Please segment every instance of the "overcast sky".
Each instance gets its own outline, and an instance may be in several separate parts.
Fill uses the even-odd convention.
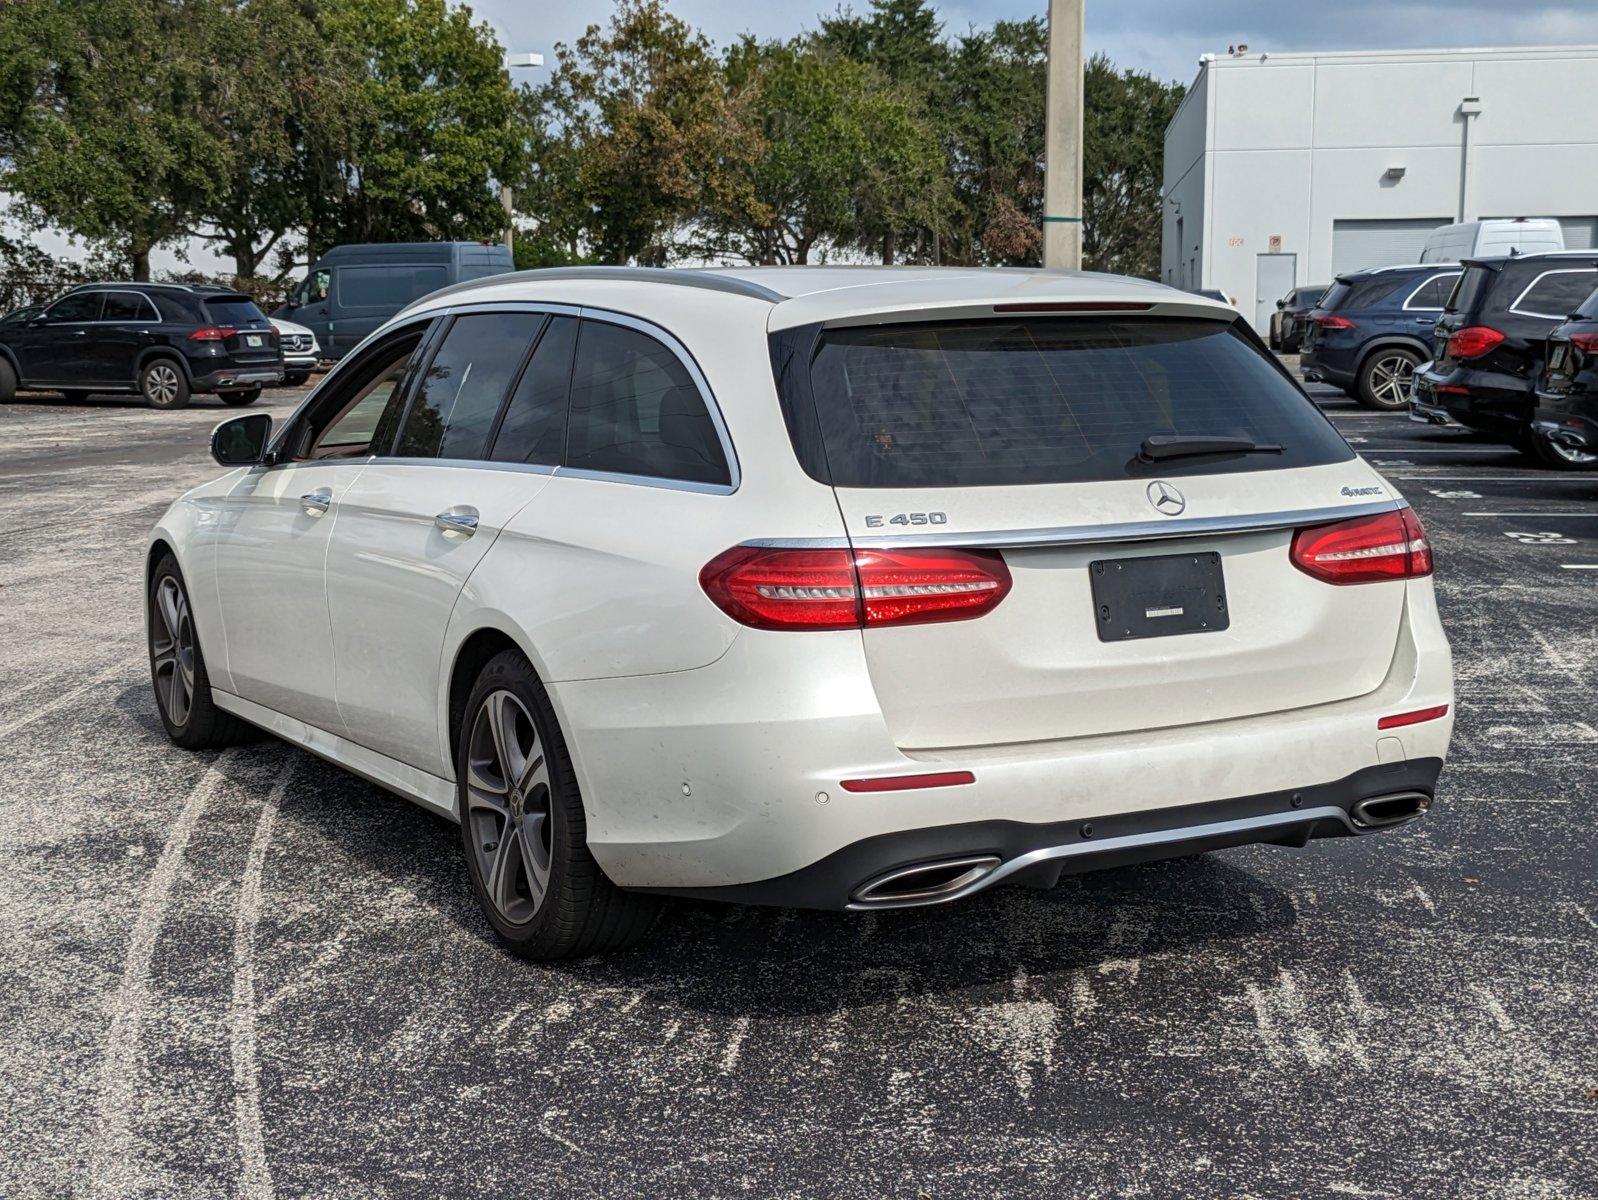
[[[1106,51],[1118,65],[1146,70],[1162,78],[1191,82],[1201,52],[1224,52],[1231,43],[1246,42],[1252,50],[1278,51],[1537,45],[1598,42],[1598,0],[1087,0],[1088,51]],[[573,42],[588,24],[605,22],[614,7],[612,0],[480,0],[471,7],[494,25],[508,50],[542,52],[551,63],[555,42]],[[835,12],[838,0],[667,0],[672,11],[722,46],[746,31],[762,37],[786,37],[817,25],[817,14]],[[1046,12],[1047,0],[951,0],[936,4],[948,36],[1001,19],[1016,19]],[[857,0],[851,7],[866,12],[870,0]],[[539,72],[517,72],[529,80]]]

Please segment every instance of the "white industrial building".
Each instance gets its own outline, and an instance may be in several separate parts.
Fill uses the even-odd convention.
[[[1336,274],[1365,267],[1415,261],[1428,233],[1442,223],[1498,217],[1558,217],[1569,249],[1598,246],[1598,46],[1501,49],[1311,53],[1236,53],[1203,56],[1200,72],[1165,133],[1162,280],[1182,288],[1220,288],[1263,331],[1277,299],[1293,286],[1327,282]]]

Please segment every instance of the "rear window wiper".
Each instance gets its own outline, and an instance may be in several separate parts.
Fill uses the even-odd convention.
[[[1140,458],[1154,461],[1166,459],[1214,454],[1282,453],[1284,448],[1278,444],[1259,443],[1247,437],[1215,437],[1172,435],[1151,435],[1143,440],[1140,449]]]

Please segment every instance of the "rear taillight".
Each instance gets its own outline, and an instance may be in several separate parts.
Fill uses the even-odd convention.
[[[1338,330],[1354,328],[1354,323],[1349,319],[1329,314],[1322,314],[1312,318],[1315,324],[1323,329]]]
[[[1467,326],[1456,331],[1449,336],[1446,345],[1446,356],[1457,359],[1470,359],[1479,357],[1487,353],[1504,341],[1504,334],[1494,329],[1484,326]]]
[[[189,335],[187,340],[201,342],[221,342],[231,337],[238,331],[232,327],[207,326],[197,330]]]
[[[1011,588],[1011,576],[1001,556],[997,552],[924,549],[830,549],[814,550],[739,546],[720,554],[700,571],[700,584],[713,602],[736,621],[755,628],[789,630],[827,630],[927,623],[974,618],[993,610]]]
[[[1423,527],[1411,509],[1406,507],[1395,511],[1297,530],[1289,553],[1295,567],[1327,583],[1344,585],[1428,576],[1432,571],[1432,555]]]
[[[1576,347],[1587,353],[1598,353],[1598,333],[1576,333],[1569,336],[1570,342]]]

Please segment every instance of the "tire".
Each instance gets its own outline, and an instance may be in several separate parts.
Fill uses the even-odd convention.
[[[6,358],[0,356],[0,403],[8,402],[14,398],[19,383],[14,369]]]
[[[238,407],[245,406],[255,403],[261,395],[263,390],[259,387],[250,389],[220,393],[220,397],[225,404]]]
[[[534,961],[572,958],[624,948],[643,940],[659,911],[658,899],[622,891],[606,878],[587,848],[584,810],[566,744],[545,691],[524,654],[511,649],[496,656],[482,670],[462,711],[457,758],[457,787],[462,843],[477,900],[494,931],[511,952]]]
[[[174,556],[165,554],[152,574],[147,594],[147,637],[154,692],[160,717],[170,739],[182,748],[194,750],[214,748],[242,740],[248,730],[237,718],[217,708],[213,701],[206,666],[195,632],[187,591]]]
[[[1530,438],[1530,451],[1539,465],[1555,470],[1574,471],[1598,471],[1598,453],[1560,446],[1541,434],[1533,433]]]
[[[1399,411],[1407,409],[1410,399],[1414,369],[1422,359],[1413,351],[1397,347],[1388,347],[1372,352],[1361,365],[1357,381],[1357,398],[1363,406],[1380,411]]]
[[[188,406],[191,394],[188,379],[182,367],[171,358],[159,357],[151,360],[140,370],[138,380],[140,393],[150,407],[165,410],[181,409]]]
[[[286,374],[281,386],[287,388],[297,388],[303,385],[309,379],[309,372],[303,373],[298,372]]]

